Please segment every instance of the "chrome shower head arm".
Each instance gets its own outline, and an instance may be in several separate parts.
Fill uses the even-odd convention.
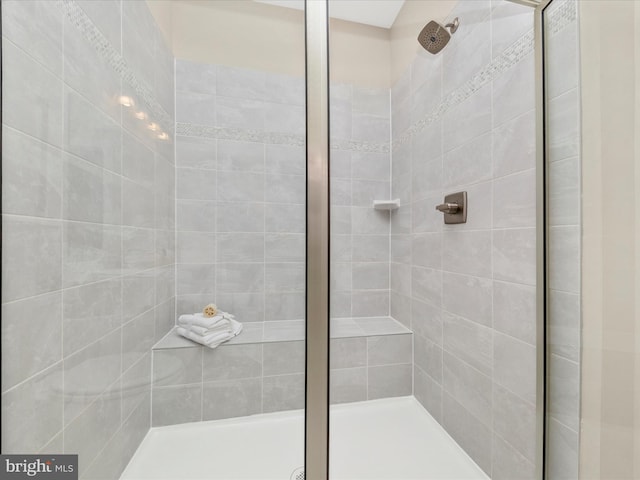
[[[452,34],[456,32],[459,26],[459,20],[457,16],[453,21],[452,23],[449,23],[445,25],[445,28],[449,28],[450,29],[450,33]]]

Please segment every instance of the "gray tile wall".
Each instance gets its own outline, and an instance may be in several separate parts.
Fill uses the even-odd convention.
[[[174,323],[174,266],[175,248],[174,181],[173,59],[144,2],[96,1],[51,2],[47,1],[3,1],[3,199],[2,384],[2,453],[79,453],[80,478],[117,478],[150,427],[151,347]],[[136,107],[122,107],[120,96],[132,97]],[[148,128],[152,122],[158,126],[156,132]],[[167,140],[157,138],[164,130]]]
[[[549,232],[550,256],[549,271],[550,293],[548,347],[550,352],[548,370],[548,410],[549,422],[548,451],[548,475],[552,480],[577,478],[579,461],[580,377],[580,329],[581,325],[580,294],[580,228],[581,224],[579,78],[578,65],[578,35],[577,6],[575,1],[555,1],[545,13],[552,25],[564,21],[568,25],[562,29],[549,29],[545,39],[547,51],[548,93],[549,170]]]
[[[8,451],[82,452],[81,476],[97,476],[97,454],[111,477],[117,477],[148,428],[150,415],[151,345],[173,324],[177,292],[178,313],[196,311],[212,300],[245,322],[302,318],[304,309],[304,86],[302,80],[260,72],[178,61],[174,88],[172,58],[143,2],[98,2],[7,1],[3,3],[3,50],[5,93],[3,171],[4,272],[3,299],[3,443]],[[500,479],[532,474],[534,270],[533,175],[533,61],[530,53],[505,62],[501,54],[524,40],[532,22],[530,11],[500,0],[460,1],[454,13],[467,21],[440,57],[421,53],[390,93],[344,85],[332,87],[332,316],[341,317],[392,316],[414,330],[413,373],[406,362],[389,359],[400,352],[384,337],[352,340],[345,358],[333,356],[333,402],[362,400],[407,391],[413,374],[415,395],[487,472]],[[159,359],[154,396],[154,425],[217,418],[300,407],[303,362],[282,363],[283,349],[295,357],[296,342],[243,346],[242,355],[229,353],[227,363],[205,362],[205,356],[230,351],[232,346]],[[569,266],[552,274],[554,319],[552,370],[558,398],[552,413],[557,438],[576,435],[576,396],[571,382],[577,371],[579,301],[576,272]],[[552,138],[552,213],[555,257],[565,258],[577,236],[575,177],[578,152],[568,112],[576,106],[576,86],[563,74],[550,84],[558,123],[570,122]],[[468,224],[446,228],[432,209],[444,193],[464,189],[470,193]],[[49,311],[35,318],[38,340],[15,327],[27,311]],[[372,199],[401,198],[402,208],[391,215],[371,210]],[[473,76],[495,64],[499,73],[478,87]],[[572,53],[558,49],[549,56],[571,67]],[[174,89],[178,127],[175,168],[173,154]],[[136,108],[123,108],[116,102],[120,94],[134,98]],[[169,132],[169,141],[157,139],[161,130]],[[42,410],[42,419],[25,413]],[[368,364],[358,356],[366,348]],[[388,151],[391,132],[393,165]]]
[[[417,398],[492,479],[534,478],[535,408],[535,174],[534,69],[530,32],[533,26],[533,10],[500,0],[461,0],[449,17],[460,16],[461,27],[440,56],[421,51],[392,90],[392,197],[400,197],[403,206],[392,214],[391,247],[391,315],[414,331],[414,391]],[[442,215],[434,209],[446,193],[468,191],[468,219],[465,225],[444,225]]]
[[[213,350],[199,346],[155,349],[153,353],[153,389],[152,426],[160,426],[190,422],[212,420],[304,408],[304,341],[283,341],[254,344],[225,344]],[[403,334],[331,339],[331,404],[408,395],[412,394],[412,334]]]
[[[238,68],[176,60],[176,118],[184,133],[176,139],[177,185],[177,314],[199,312],[206,304],[214,302],[222,309],[234,313],[240,322],[300,319],[304,317],[305,193],[305,100],[304,79]],[[207,134],[199,134],[198,128],[205,129]]]
[[[178,138],[177,143],[177,279],[178,313],[196,312],[212,301],[244,322],[302,319],[304,315],[305,149],[304,79],[258,71],[178,60],[176,69]],[[331,85],[331,124],[332,146],[331,157],[332,298],[331,313],[333,317],[387,316],[389,311],[389,213],[372,210],[373,199],[388,199],[390,194],[389,130],[390,126],[389,90],[375,90],[345,85]]]
[[[304,318],[305,193],[304,80],[266,72],[176,60],[176,100],[178,133],[176,148],[177,180],[177,314],[200,311],[205,304],[213,302],[243,322],[284,321]],[[390,215],[372,209],[373,200],[390,198],[390,101],[388,89],[371,90],[349,85],[332,85],[331,92],[331,149],[332,317],[358,317],[389,316],[389,245]],[[242,363],[255,353],[258,363],[253,370],[236,372],[225,378],[207,376],[205,367],[202,380],[191,379],[172,384],[155,383],[153,407],[153,425],[159,425],[238,416],[303,407],[304,363],[300,342],[246,346],[226,346],[215,353],[205,349],[205,360],[222,373],[226,366]],[[349,365],[332,371],[332,399],[337,403],[413,393],[410,359],[400,362],[382,361],[373,365]],[[201,393],[202,403],[179,409],[176,404],[185,405]],[[159,350],[155,358],[171,354]],[[277,364],[289,370],[278,371]]]
[[[331,251],[331,300],[330,311],[332,317],[357,317],[388,316],[390,311],[389,292],[390,279],[389,260],[389,245],[390,217],[388,212],[372,210],[373,200],[385,200],[390,198],[390,158],[389,149],[390,127],[390,99],[388,89],[371,89],[343,84],[334,84],[330,90],[330,132],[332,149],[330,153]]]

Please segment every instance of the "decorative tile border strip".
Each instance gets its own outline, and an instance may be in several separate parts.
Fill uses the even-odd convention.
[[[534,39],[534,31],[529,31],[510,46],[505,49],[503,53],[488,64],[463,85],[445,97],[435,109],[420,120],[414,123],[393,142],[393,148],[396,148],[410,140],[412,136],[420,132],[429,125],[442,117],[447,111],[463,102],[510,68],[519,63],[522,59],[533,51]]]
[[[220,139],[251,142],[279,145],[285,145],[302,147],[306,145],[306,139],[304,135],[289,134],[273,132],[266,132],[254,130],[201,125],[185,123],[176,123],[176,136],[184,136],[215,139]],[[365,142],[359,142],[347,140],[338,140],[332,139],[330,143],[332,149],[348,150],[355,151],[377,153],[389,153],[389,143],[384,144]]]
[[[105,61],[120,75],[122,79],[149,108],[151,116],[166,129],[173,130],[174,123],[172,118],[157,100],[152,89],[145,82],[138,78],[121,54],[119,53],[85,13],[75,0],[55,0],[72,23]],[[176,135],[255,142],[296,146],[305,146],[305,136],[271,132],[265,132],[235,128],[214,127],[182,123],[175,123]],[[340,140],[331,142],[331,148],[365,152],[387,153],[390,149],[388,143],[381,144],[375,143]]]
[[[55,0],[61,6],[69,19],[78,29],[86,39],[106,61],[147,105],[155,119],[165,127],[173,128],[173,120],[157,100],[151,88],[136,76],[123,57],[111,44],[79,6],[75,0]],[[405,143],[413,136],[444,115],[448,110],[464,101],[533,51],[534,35],[533,31],[529,31],[505,50],[502,54],[482,69],[471,79],[455,91],[450,93],[433,111],[415,123],[392,142],[393,149]],[[228,128],[176,123],[176,135],[225,139],[297,146],[305,146],[305,136]],[[548,31],[552,36],[577,19],[575,0],[565,0],[550,13]],[[331,148],[336,149],[368,152],[387,153],[390,149],[387,143],[382,144],[344,140],[331,140]]]
[[[346,150],[369,153],[389,153],[390,149],[389,143],[377,143],[358,141],[335,139],[330,139],[330,148],[333,149]]]
[[[122,79],[148,107],[152,118],[166,129],[173,131],[174,121],[157,100],[152,89],[145,82],[138,78],[122,56],[114,47],[85,13],[75,0],[57,0],[57,4],[61,7],[70,21],[80,32],[88,42],[109,65],[120,75]]]
[[[463,102],[509,69],[517,64],[534,51],[534,31],[530,30],[511,45],[504,50],[502,54],[497,57],[483,68],[469,80],[456,90],[447,95],[434,110],[418,121],[414,123],[397,138],[392,143],[392,148],[397,148],[410,140],[412,136],[420,132],[429,125],[442,117],[447,111]],[[549,33],[554,35],[571,23],[576,20],[575,0],[567,0],[551,13]]]
[[[184,136],[204,138],[232,140],[250,142],[299,146],[305,146],[305,136],[301,135],[266,132],[255,130],[212,126],[184,123],[176,123],[176,136]]]
[[[576,0],[570,0],[560,1],[556,0],[560,5],[552,4],[550,7],[546,29],[550,35],[554,35],[576,20],[577,18],[577,4]]]

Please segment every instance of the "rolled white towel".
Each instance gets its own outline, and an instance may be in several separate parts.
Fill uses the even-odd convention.
[[[179,326],[177,328],[177,332],[184,337],[210,348],[214,348],[236,336],[242,332],[242,324],[232,319],[232,327],[230,330],[223,332],[218,332],[206,335],[199,335],[192,331]]]

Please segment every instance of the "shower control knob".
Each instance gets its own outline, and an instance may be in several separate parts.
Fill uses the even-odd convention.
[[[466,223],[468,206],[467,199],[467,192],[463,191],[445,195],[444,199],[444,203],[440,204],[435,207],[436,210],[443,213],[443,219],[445,224],[453,224]]]
[[[442,203],[444,204],[440,204],[435,207],[438,211],[448,214],[454,214],[459,212],[460,206],[456,203]]]

